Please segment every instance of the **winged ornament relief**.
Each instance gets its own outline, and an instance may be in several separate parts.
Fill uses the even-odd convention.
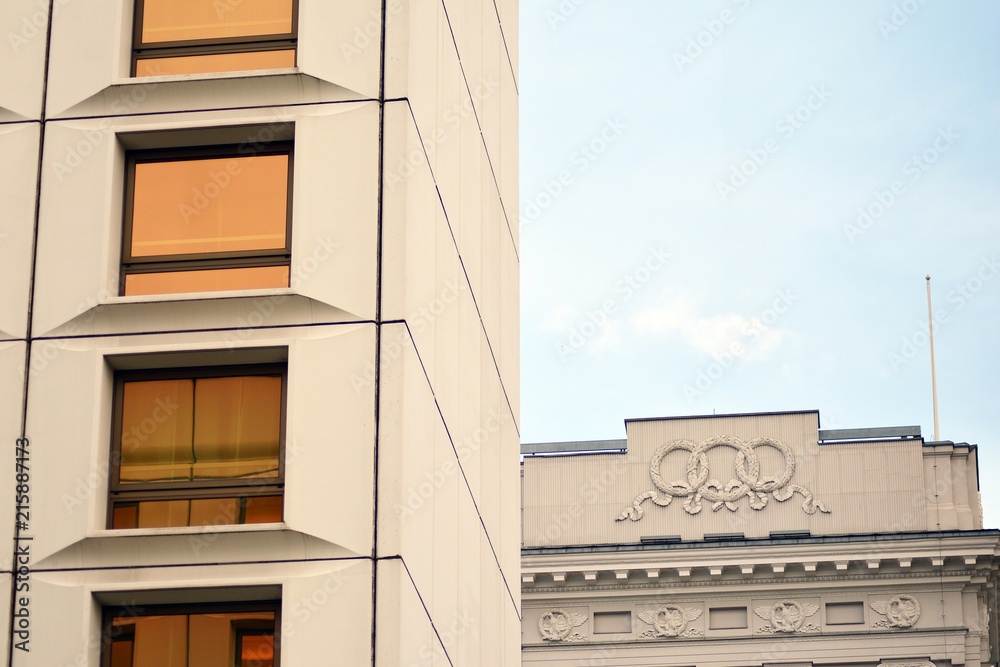
[[[819,609],[818,605],[808,603],[804,604],[791,600],[784,600],[771,606],[764,605],[754,607],[754,613],[770,624],[757,629],[757,633],[788,633],[820,631],[819,627],[806,621],[806,619],[816,614]]]
[[[876,622],[872,625],[878,627],[901,628],[910,628],[918,621],[921,611],[919,603],[915,598],[909,595],[898,595],[887,601],[880,601],[872,602],[870,606],[876,612],[886,617],[886,618]]]
[[[587,616],[583,614],[568,613],[561,609],[553,609],[541,615],[538,622],[538,628],[543,640],[555,642],[564,641],[582,641],[586,639],[582,634],[572,632],[574,628],[584,624],[587,620]]]
[[[689,623],[699,618],[703,613],[702,609],[686,608],[671,604],[660,607],[657,611],[638,611],[638,617],[645,623],[653,626],[653,629],[640,634],[640,638],[655,637],[681,637],[700,636],[704,634],[701,630],[688,627]]]

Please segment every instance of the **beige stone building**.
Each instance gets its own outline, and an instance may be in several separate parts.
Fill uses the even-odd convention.
[[[522,664],[553,666],[759,667],[764,666],[909,667],[997,665],[997,574],[999,531],[982,528],[976,445],[924,441],[918,427],[820,430],[818,411],[628,420],[626,440],[523,445]]]
[[[0,439],[8,456],[0,482],[0,570],[4,661],[17,666],[194,667],[345,665],[517,665],[519,660],[518,520],[517,0],[3,0],[0,11]]]

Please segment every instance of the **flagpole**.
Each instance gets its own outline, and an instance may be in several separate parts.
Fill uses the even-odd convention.
[[[938,406],[935,361],[933,327],[933,315],[931,302],[930,275],[928,274],[926,278],[929,335],[931,366],[931,373],[934,421],[934,441],[940,441],[940,436]]]

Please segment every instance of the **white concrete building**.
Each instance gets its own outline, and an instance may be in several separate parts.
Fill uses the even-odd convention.
[[[14,604],[1,645],[16,666],[429,665],[517,665],[519,660],[518,476],[517,0],[257,0],[5,0],[0,6],[0,333],[0,437],[10,457],[0,488],[8,519],[0,523],[0,589]],[[15,478],[15,440],[24,460]]]
[[[997,665],[997,568],[1000,531],[982,529],[976,445],[922,440],[919,427],[820,431],[818,411],[628,420],[626,440],[523,445],[523,664],[551,666],[759,667],[763,666],[914,667]]]

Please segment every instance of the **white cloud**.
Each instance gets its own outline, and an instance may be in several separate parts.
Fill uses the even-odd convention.
[[[737,313],[728,313],[711,316],[705,316],[696,311],[693,300],[689,294],[673,289],[664,290],[658,305],[641,311],[634,315],[631,322],[635,331],[640,334],[665,335],[677,334],[689,345],[709,355],[718,355],[730,349],[735,343],[741,346],[741,358],[748,360],[764,360],[793,337],[793,332],[776,326],[776,318],[781,315],[767,310],[750,317]]]

